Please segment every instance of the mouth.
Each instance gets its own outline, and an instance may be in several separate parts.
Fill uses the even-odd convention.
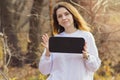
[[[68,20],[64,20],[61,22],[66,23],[68,22]]]

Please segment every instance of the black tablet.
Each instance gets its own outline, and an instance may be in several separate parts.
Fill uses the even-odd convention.
[[[85,42],[84,38],[79,37],[81,38],[76,37],[78,38],[74,37],[50,37],[49,40],[49,48],[50,52],[54,52],[67,53],[82,53],[83,48],[85,44]]]

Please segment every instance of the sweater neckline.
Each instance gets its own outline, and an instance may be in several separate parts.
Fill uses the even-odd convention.
[[[75,34],[81,30],[76,30],[75,32],[69,33],[63,32],[63,34],[70,35]]]

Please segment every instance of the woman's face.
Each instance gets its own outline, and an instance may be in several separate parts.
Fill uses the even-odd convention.
[[[66,30],[66,28],[74,27],[74,22],[73,24],[74,20],[73,22],[73,16],[72,15],[66,8],[62,7],[60,8],[56,11],[57,17],[57,18],[59,25],[63,26]]]

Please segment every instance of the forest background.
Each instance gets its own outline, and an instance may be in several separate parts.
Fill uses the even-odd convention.
[[[43,51],[43,48],[40,43],[41,43],[41,36],[46,33],[50,36],[52,36],[52,11],[54,4],[55,4],[60,1],[64,1],[68,2],[72,4],[76,7],[92,29],[92,32],[95,38],[101,60],[102,60],[102,64],[100,68],[96,73],[94,78],[96,79],[94,80],[120,80],[120,34],[120,0],[0,0],[0,80],[45,80],[47,76],[43,76],[38,69],[38,65],[40,57]]]

